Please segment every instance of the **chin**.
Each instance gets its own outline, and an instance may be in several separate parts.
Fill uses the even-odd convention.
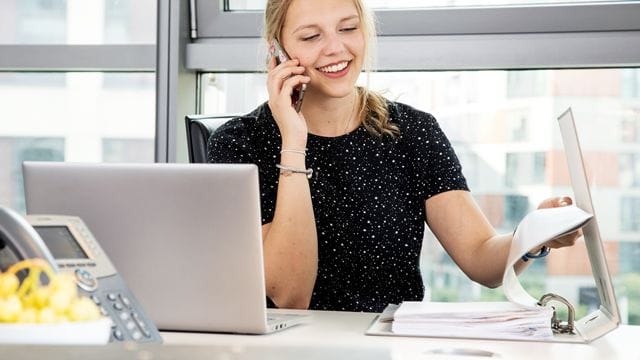
[[[355,85],[353,82],[352,84],[341,86],[334,86],[326,90],[325,94],[330,97],[335,98],[343,98],[352,95],[354,90],[355,90]]]

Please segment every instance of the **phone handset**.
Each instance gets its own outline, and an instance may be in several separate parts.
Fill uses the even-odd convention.
[[[274,38],[269,46],[269,50],[270,56],[275,58],[276,64],[277,65],[289,60],[290,58],[286,52],[277,39]],[[292,104],[296,112],[300,112],[304,95],[307,85],[302,83],[294,88],[291,96]]]
[[[24,217],[20,216],[17,212],[5,207],[0,207],[0,250],[7,245],[20,260],[24,259],[39,258],[43,259],[49,263],[54,271],[59,271],[55,259],[36,230],[30,225]]]

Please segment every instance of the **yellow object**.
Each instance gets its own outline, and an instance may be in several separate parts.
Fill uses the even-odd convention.
[[[0,323],[47,323],[71,321],[92,321],[100,318],[100,312],[96,304],[87,298],[79,296],[73,277],[66,273],[56,274],[47,262],[41,259],[27,259],[14,264],[5,272],[0,274]],[[15,273],[23,270],[28,270],[28,274],[21,283]],[[43,272],[49,280],[49,285],[42,285],[39,278]]]
[[[8,296],[15,293],[19,285],[19,281],[16,275],[8,273],[0,274],[0,297]]]

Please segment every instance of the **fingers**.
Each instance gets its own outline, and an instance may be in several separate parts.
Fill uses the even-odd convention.
[[[267,82],[267,89],[269,93],[269,102],[274,114],[281,114],[288,113],[290,109],[293,109],[291,95],[293,94],[294,88],[310,82],[310,77],[303,75],[305,71],[304,67],[298,65],[298,60],[294,59],[275,66],[275,60],[270,63],[271,70],[269,72]]]
[[[558,249],[559,248],[572,246],[576,243],[579,238],[583,236],[583,233],[581,229],[578,230],[571,233],[555,239],[550,241],[545,244],[545,246],[552,248]]]
[[[284,80],[277,81],[276,84],[272,84],[269,89],[269,101],[272,103],[278,104],[282,106],[287,105],[291,108],[292,102],[292,95],[295,87],[301,86],[301,84],[305,84],[309,83],[310,79],[309,77],[302,75],[294,75]]]
[[[538,209],[549,208],[568,206],[573,204],[573,200],[568,196],[559,196],[561,197],[550,198],[543,200],[538,207]]]
[[[269,69],[270,69],[267,80],[267,89],[269,93],[270,102],[282,104],[289,103],[290,105],[290,96],[292,93],[294,87],[310,81],[309,77],[302,75],[305,71],[304,67],[298,65],[298,59],[290,60],[276,66],[273,58],[269,64]]]
[[[556,249],[559,248],[573,246],[579,238],[583,236],[582,228],[573,232],[554,239],[545,243],[545,246]],[[558,196],[560,197],[549,198],[542,201],[538,207],[538,209],[561,207],[572,205],[573,201],[571,197],[567,196]]]
[[[286,63],[278,66],[271,71],[269,76],[270,80],[279,80],[283,81],[294,75],[299,75],[304,73],[305,69],[304,67]]]
[[[567,206],[572,204],[573,202],[573,200],[568,196],[560,196],[562,197],[558,197],[557,200],[558,206]]]
[[[298,65],[298,60],[294,59],[283,63],[276,66],[274,58],[270,61],[269,68],[268,83],[275,86],[279,89],[281,87],[283,82],[292,76],[297,75],[304,74],[305,68]]]

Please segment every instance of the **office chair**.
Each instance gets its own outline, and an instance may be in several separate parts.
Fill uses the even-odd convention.
[[[190,163],[207,163],[207,145],[209,137],[216,129],[227,121],[240,115],[222,115],[218,116],[196,115],[187,115],[185,118],[185,125],[187,140],[189,160]]]

